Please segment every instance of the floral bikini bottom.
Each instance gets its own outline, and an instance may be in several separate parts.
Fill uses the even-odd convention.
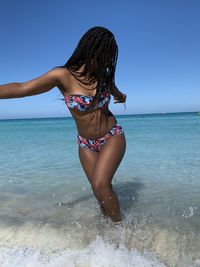
[[[90,150],[98,152],[100,149],[101,145],[103,145],[106,141],[107,140],[112,136],[118,134],[124,133],[124,132],[121,126],[117,123],[116,123],[112,129],[107,132],[104,136],[97,139],[87,139],[83,137],[78,134],[77,135],[77,143],[82,147],[90,149]]]

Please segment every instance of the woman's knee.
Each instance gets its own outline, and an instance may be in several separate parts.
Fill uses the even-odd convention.
[[[107,182],[101,181],[102,180],[98,181],[97,179],[93,179],[93,183],[92,181],[91,186],[93,190],[93,191],[99,193],[99,194],[107,192],[111,192],[109,191],[112,190],[112,184]]]

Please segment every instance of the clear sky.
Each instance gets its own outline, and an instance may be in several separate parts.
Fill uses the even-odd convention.
[[[0,13],[0,37],[0,85],[12,82],[23,82],[38,77],[57,65],[63,65],[71,55],[82,35],[90,28],[94,26],[105,26],[113,32],[117,41],[119,49],[118,61],[116,71],[116,86],[127,95],[126,110],[123,104],[110,104],[110,110],[115,114],[129,114],[167,112],[200,111],[200,0],[128,0],[121,1],[105,0],[97,1],[91,0],[77,1],[53,0],[17,0],[1,0]],[[0,100],[0,119],[8,118],[49,117],[60,117],[71,116],[64,102],[59,100],[62,96],[58,89],[54,88],[49,92],[35,96],[12,99]]]

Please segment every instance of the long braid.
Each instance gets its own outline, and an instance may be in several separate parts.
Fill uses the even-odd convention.
[[[115,65],[113,65],[113,61],[115,61],[116,54],[118,49],[114,36],[111,31],[103,27],[97,26],[90,29],[83,35],[74,51],[72,55],[63,67],[66,67],[74,77],[84,85],[89,85],[97,81],[97,87],[96,93],[92,100],[90,104],[92,107],[99,100],[102,90],[107,90],[108,84],[114,82],[115,69]],[[97,67],[95,71],[94,70],[92,62],[92,58],[97,63]],[[78,72],[79,68],[85,64],[85,67],[82,72]],[[82,77],[87,77],[87,80],[80,78]]]

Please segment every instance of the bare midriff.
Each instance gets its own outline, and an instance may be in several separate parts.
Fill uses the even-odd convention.
[[[76,123],[78,134],[85,138],[90,139],[96,139],[101,137],[105,135],[109,130],[113,128],[113,127],[117,121],[115,117],[113,115],[108,108],[98,108],[98,109],[90,111],[81,111],[69,109]]]

